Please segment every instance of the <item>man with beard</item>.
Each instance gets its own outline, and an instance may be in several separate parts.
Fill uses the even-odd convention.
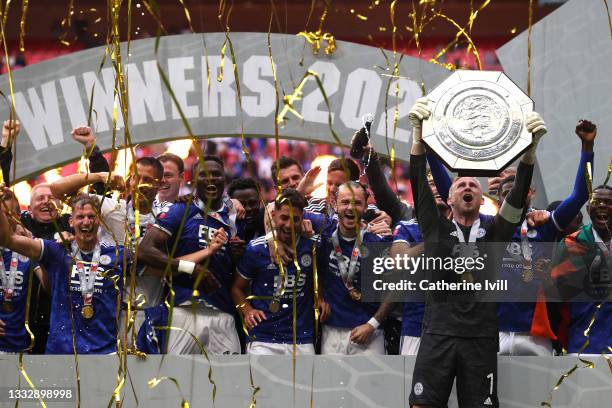
[[[116,306],[121,293],[124,261],[129,267],[130,259],[124,259],[123,247],[108,246],[99,242],[98,233],[100,222],[97,209],[100,205],[95,197],[84,195],[73,198],[71,203],[72,213],[70,222],[75,232],[74,242],[67,248],[54,241],[34,239],[12,234],[6,215],[0,210],[0,241],[2,245],[31,259],[38,260],[50,282],[51,292],[51,305],[50,334],[46,347],[46,354],[71,354],[75,352],[81,354],[109,354],[117,351],[117,325]]]
[[[208,351],[215,354],[236,354],[240,352],[240,344],[235,327],[234,306],[229,293],[234,267],[231,249],[242,246],[244,242],[237,236],[243,234],[244,223],[236,219],[236,213],[230,200],[224,197],[225,177],[223,162],[218,157],[208,155],[194,166],[196,194],[192,202],[174,204],[165,216],[157,221],[154,228],[145,236],[138,255],[138,261],[153,268],[146,273],[159,273],[169,266],[172,275],[171,286],[175,293],[172,325],[180,327],[186,331],[172,331],[169,336],[168,354],[192,354],[201,352],[198,346],[189,333],[193,334]]]
[[[543,285],[547,280],[546,275],[536,274],[535,265],[542,261],[549,261],[553,254],[552,247],[562,232],[574,219],[588,198],[586,175],[587,162],[593,165],[593,146],[596,135],[596,126],[589,121],[581,120],[576,127],[575,131],[582,144],[582,151],[573,191],[552,213],[544,224],[537,226],[529,226],[527,219],[527,213],[530,209],[529,205],[535,194],[535,190],[530,187],[525,212],[521,219],[521,226],[516,228],[503,259],[500,278],[508,282],[508,291],[503,295],[498,307],[498,314],[500,325],[500,355],[552,355],[552,342],[556,337],[548,316],[555,308],[553,304],[546,304]],[[498,200],[500,207],[516,181],[515,176],[511,175],[501,180],[498,186]],[[516,298],[533,300],[519,302]],[[547,306],[552,306],[550,311]]]
[[[532,176],[537,143],[546,132],[545,124],[536,113],[529,114],[525,125],[533,138],[533,145],[523,156],[517,170],[517,180],[496,217],[483,216],[478,212],[483,201],[482,189],[477,179],[472,177],[458,177],[451,186],[448,202],[452,212],[452,221],[440,213],[427,180],[425,155],[426,150],[421,137],[422,120],[432,115],[427,98],[420,98],[408,114],[413,127],[413,142],[410,161],[410,173],[416,213],[424,240],[426,258],[437,259],[464,257],[475,259],[480,258],[484,264],[483,270],[473,269],[460,274],[454,269],[434,268],[425,271],[425,276],[430,282],[464,284],[482,281],[500,267],[501,251],[490,250],[479,243],[508,241],[520,219]],[[497,370],[498,328],[495,302],[479,302],[475,292],[467,290],[460,293],[449,291],[428,291],[423,322],[423,332],[414,370],[410,403],[414,408],[446,406],[453,382],[456,376],[459,406],[499,406],[497,395]]]
[[[292,354],[295,339],[297,354],[310,355],[314,354],[313,271],[313,248],[316,243],[315,239],[302,237],[300,233],[305,199],[300,193],[292,189],[285,189],[275,200],[272,216],[274,221],[274,232],[251,241],[238,265],[231,292],[234,303],[242,315],[250,340],[247,350],[248,354],[273,355]],[[285,263],[274,249],[282,245],[290,260]],[[327,319],[329,308],[321,302],[321,323]],[[250,286],[250,297],[246,297]],[[295,317],[294,312],[293,302],[295,302]]]
[[[609,301],[612,288],[612,187],[604,184],[593,189],[592,199],[586,208],[592,223],[584,226],[574,233],[568,236],[560,243],[554,260],[551,275],[559,288],[564,299],[568,301],[570,314],[567,349],[569,353],[597,355],[611,353],[610,348],[612,336],[612,305]]]
[[[245,210],[245,241],[249,241],[260,236],[265,235],[264,221],[264,209],[262,202],[260,186],[256,180],[251,178],[235,178],[229,185],[227,189],[227,193],[230,198],[239,201]]]
[[[391,250],[402,257],[405,251],[413,252],[408,248],[422,242],[420,231],[411,207],[400,199],[390,186],[383,170],[381,159],[371,145],[366,127],[362,127],[359,131],[355,132],[351,144],[351,156],[356,159],[361,159],[369,185],[372,191],[378,207],[389,215],[394,229],[394,244]],[[388,354],[416,354],[420,340],[421,326],[424,308],[423,302],[414,302],[404,301],[401,323],[394,315],[400,313],[395,313],[385,321],[384,328]],[[448,197],[448,191],[452,182],[443,164],[433,153],[428,153],[427,158],[431,173],[431,185],[437,203],[441,202],[443,206],[447,208],[445,201]],[[405,255],[418,256],[422,251],[424,246],[420,245],[414,253]],[[390,296],[384,303],[393,301]],[[440,195],[436,186],[440,186]]]
[[[43,277],[43,273],[37,262],[33,262],[28,258],[16,252],[4,248],[0,248],[2,256],[0,267],[0,354],[25,352],[30,346],[30,338],[25,329],[27,292],[30,276],[35,274],[40,282],[44,282],[45,290],[48,290],[46,281]],[[12,191],[0,184],[4,194],[0,211],[3,211],[8,219],[10,234],[26,235],[22,226],[17,224],[15,216],[19,213],[19,204],[16,197]]]
[[[386,240],[379,236],[368,232],[361,227],[362,217],[367,207],[368,192],[366,187],[355,181],[348,181],[337,188],[332,204],[338,217],[338,226],[334,230],[326,232],[322,238],[321,247],[318,252],[318,269],[322,282],[322,295],[330,307],[330,316],[323,327],[321,349],[321,354],[385,354],[384,336],[379,327],[384,321],[389,311],[382,309],[380,303],[362,302],[361,297],[361,280],[364,272],[361,268],[362,253],[367,244]]]

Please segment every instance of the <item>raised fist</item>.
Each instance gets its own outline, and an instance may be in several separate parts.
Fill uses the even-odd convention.
[[[9,121],[11,120],[7,120],[3,122],[2,135],[2,147],[6,147],[10,146],[20,132],[20,122],[17,120]]]
[[[355,159],[361,159],[364,153],[364,149],[369,143],[369,139],[367,135],[366,128],[362,127],[361,129],[355,132],[352,138],[351,143],[350,155]]]
[[[586,143],[593,143],[596,137],[597,131],[597,126],[593,123],[587,120],[582,119],[578,123],[575,129],[576,133],[581,140]]]
[[[85,146],[86,149],[91,149],[96,142],[96,138],[91,128],[87,126],[82,126],[74,129],[71,133],[72,137],[78,142]]]

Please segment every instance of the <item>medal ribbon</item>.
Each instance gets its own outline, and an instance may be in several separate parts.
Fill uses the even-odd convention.
[[[332,235],[332,244],[334,249],[334,253],[344,284],[349,291],[354,289],[353,283],[353,279],[356,272],[356,267],[360,254],[360,247],[365,234],[365,229],[361,229],[359,236],[355,238],[355,243],[351,252],[351,256],[348,267],[344,261],[344,257],[342,251],[339,240],[339,228],[337,228]]]
[[[477,237],[480,225],[480,219],[476,219],[472,225],[470,231],[468,239],[468,243],[472,243],[476,242]],[[456,221],[453,218],[453,223],[455,226],[459,242],[464,243],[466,242],[465,239],[463,232]]]
[[[74,257],[76,260],[76,265],[79,276],[81,291],[82,297],[83,295],[84,304],[91,304],[93,296],[95,280],[96,280],[98,264],[99,264],[101,248],[99,243],[97,243],[92,255],[92,260],[90,263],[90,269],[89,274],[86,274],[84,266],[85,262],[83,260],[81,251],[74,242],[72,246]]]
[[[477,236],[479,230],[480,224],[480,219],[476,219],[472,225],[470,231],[468,239],[468,243],[472,243],[476,242]],[[455,226],[459,242],[464,243],[466,242],[465,239],[462,229],[459,226],[457,222],[453,219],[453,223]]]
[[[533,252],[527,235],[528,229],[527,220],[524,220],[521,226],[520,232],[521,238],[521,247],[523,266],[523,270],[532,270],[532,258]]]
[[[610,248],[609,248],[612,241],[608,241],[607,243],[604,243],[602,239],[594,228],[592,230],[594,238],[595,241],[598,246],[602,252],[605,258],[608,258],[610,255]]]
[[[15,286],[15,281],[16,273],[18,265],[18,256],[16,252],[11,252],[11,259],[8,276],[7,275],[3,259],[1,260],[0,265],[0,274],[4,295],[4,299],[6,302],[10,302],[12,298]],[[5,251],[2,247],[0,250]]]
[[[469,244],[475,243],[478,237],[478,232],[480,228],[480,220],[478,217],[473,223],[470,229],[468,240]],[[456,229],[457,237],[460,243],[465,243],[465,237],[462,230],[459,226],[457,222],[453,219],[454,224]],[[463,275],[464,279],[473,279],[471,276],[471,271],[466,271]],[[470,252],[467,256],[471,256],[472,251],[470,250],[473,248],[472,245],[469,245]],[[464,251],[464,249],[462,246],[461,250]]]

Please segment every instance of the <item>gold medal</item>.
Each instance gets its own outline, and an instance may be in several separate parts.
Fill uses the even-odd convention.
[[[280,309],[280,303],[276,298],[269,303],[269,311],[273,313],[277,313]]]
[[[7,301],[6,300],[3,304],[2,310],[7,313],[9,313],[13,311],[13,307],[11,303]]]
[[[349,290],[349,295],[353,301],[359,302],[361,299],[361,292],[360,292],[355,288],[354,287]]]
[[[527,283],[532,281],[534,278],[534,274],[532,269],[530,268],[524,268],[522,274],[522,278],[523,282]]]
[[[90,304],[84,304],[81,311],[82,316],[86,319],[90,319],[92,318],[94,314],[94,310],[92,305]]]

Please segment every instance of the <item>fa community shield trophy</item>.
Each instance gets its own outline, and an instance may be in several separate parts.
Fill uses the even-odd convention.
[[[521,155],[532,144],[532,137],[525,127],[526,115],[533,111],[534,103],[527,95],[502,72],[461,70],[455,72],[427,95],[432,108],[432,115],[423,122],[423,140],[451,170],[463,175],[487,176],[497,174]]]

